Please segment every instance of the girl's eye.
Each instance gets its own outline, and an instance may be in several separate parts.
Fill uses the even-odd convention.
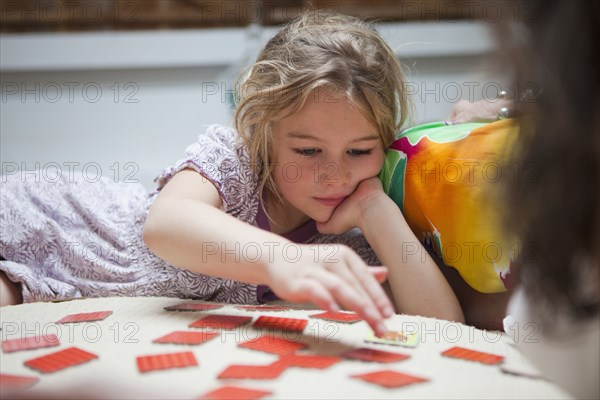
[[[372,149],[353,149],[348,151],[349,155],[354,156],[358,156],[371,154]]]
[[[297,148],[292,150],[294,151],[294,152],[301,155],[306,156],[311,156],[317,154],[319,150],[315,148]]]

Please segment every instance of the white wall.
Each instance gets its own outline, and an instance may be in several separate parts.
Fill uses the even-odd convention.
[[[75,33],[45,34],[0,34],[0,81],[1,85],[0,116],[0,159],[3,173],[53,166],[66,174],[73,168],[92,180],[98,173],[116,180],[137,180],[150,189],[157,173],[182,155],[184,147],[193,141],[206,125],[214,123],[229,124],[232,114],[225,94],[231,87],[231,79],[238,67],[251,58],[259,47],[275,31],[254,27],[247,29],[221,29],[178,31]],[[485,58],[493,51],[493,43],[485,26],[477,23],[434,23],[382,24],[379,29],[411,71],[407,76],[416,107],[413,123],[444,119],[459,98],[493,97],[503,82],[490,68]]]

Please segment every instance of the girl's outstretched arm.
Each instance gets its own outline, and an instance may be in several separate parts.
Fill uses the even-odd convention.
[[[331,252],[319,251],[319,245],[297,245],[301,255],[298,261],[290,262],[282,251],[285,246],[295,245],[285,238],[242,222],[222,211],[222,200],[213,184],[195,171],[185,170],[176,174],[161,191],[149,211],[144,228],[144,241],[154,253],[172,265],[198,273],[254,284],[267,284],[283,300],[298,302],[312,302],[325,309],[337,311],[338,305],[356,312],[369,323],[379,335],[387,332],[382,319],[393,315],[393,307],[377,281],[385,276],[385,269],[370,269],[359,256],[347,247],[341,245],[334,260],[323,259]],[[249,244],[258,249],[256,257],[245,257],[240,249]]]
[[[320,232],[327,233],[338,233],[355,226],[359,227],[382,263],[388,267],[388,280],[393,296],[397,311],[406,314],[427,316],[460,322],[464,322],[464,316],[456,296],[436,264],[410,229],[397,205],[384,193],[378,178],[371,178],[360,183],[355,192],[340,205],[330,220],[324,224],[316,224]]]

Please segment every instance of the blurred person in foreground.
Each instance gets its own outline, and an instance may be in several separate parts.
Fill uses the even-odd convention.
[[[519,130],[512,158],[506,168],[520,173],[504,173],[504,202],[497,208],[507,210],[506,231],[518,239],[521,247],[515,265],[518,284],[509,301],[504,328],[524,354],[538,367],[544,377],[558,384],[577,398],[600,398],[600,321],[599,317],[600,259],[600,209],[598,196],[600,141],[600,66],[598,50],[593,38],[600,36],[600,4],[594,1],[520,1],[512,5],[529,11],[526,21],[496,25],[496,31],[507,54],[507,68],[517,68],[516,86],[521,93],[499,101],[457,102],[448,119],[449,124],[496,121],[500,107],[506,107],[510,115],[519,117]]]
[[[507,219],[509,231],[517,235],[521,244],[519,260],[519,286],[510,299],[504,330],[511,335],[519,347],[541,371],[544,377],[558,384],[577,398],[599,398],[600,332],[599,306],[600,233],[598,192],[600,141],[600,59],[595,39],[600,35],[600,3],[584,1],[535,1],[526,3],[532,9],[531,18],[520,27],[506,26],[504,37],[509,36],[518,56],[506,58],[517,63],[518,83],[522,87],[534,82],[541,90],[535,101],[521,104],[524,117],[520,119],[520,133],[512,163],[531,173],[506,179],[506,198],[510,215]],[[532,333],[526,341],[525,332]]]

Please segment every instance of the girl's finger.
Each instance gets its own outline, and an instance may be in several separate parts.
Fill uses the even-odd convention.
[[[330,272],[340,277],[355,290],[360,298],[368,298],[368,294],[364,289],[362,284],[357,280],[356,275],[352,272],[347,264],[346,260],[341,259],[336,262],[332,263],[325,263],[325,270]]]
[[[378,267],[369,266],[368,270],[380,284],[386,281],[388,273],[388,271],[387,267],[381,266],[376,266]]]
[[[373,300],[362,290],[358,291],[350,284],[338,275],[324,269],[313,269],[310,273],[312,277],[323,285],[342,307],[355,312],[368,323],[377,335],[384,335],[387,331],[383,321],[383,317]],[[367,274],[374,281],[373,277]]]
[[[308,278],[302,278],[297,284],[293,290],[293,301],[300,302],[312,302],[318,307],[330,311],[339,311],[339,307],[336,301],[329,291],[316,279]]]
[[[337,262],[325,264],[325,270],[344,280],[354,291],[354,295],[351,299],[361,299],[365,305],[362,306],[367,314],[377,315],[377,318],[387,317],[375,300],[367,291],[363,281],[366,279],[361,279],[350,267],[348,259],[346,257],[342,256]],[[366,274],[370,280],[376,282],[373,274],[366,272]],[[364,268],[367,269],[367,266],[357,254],[358,262],[363,264]],[[375,267],[380,271],[384,270],[384,274],[387,269],[382,267]],[[372,309],[371,312],[367,310]],[[375,285],[379,285],[377,282]]]
[[[361,258],[357,254],[351,253],[349,256],[349,267],[356,277],[357,281],[361,283],[365,291],[373,303],[376,304],[378,310],[383,316],[388,317],[392,316],[394,313],[394,309],[387,295],[379,283],[378,283],[373,274],[369,273],[369,269]]]

